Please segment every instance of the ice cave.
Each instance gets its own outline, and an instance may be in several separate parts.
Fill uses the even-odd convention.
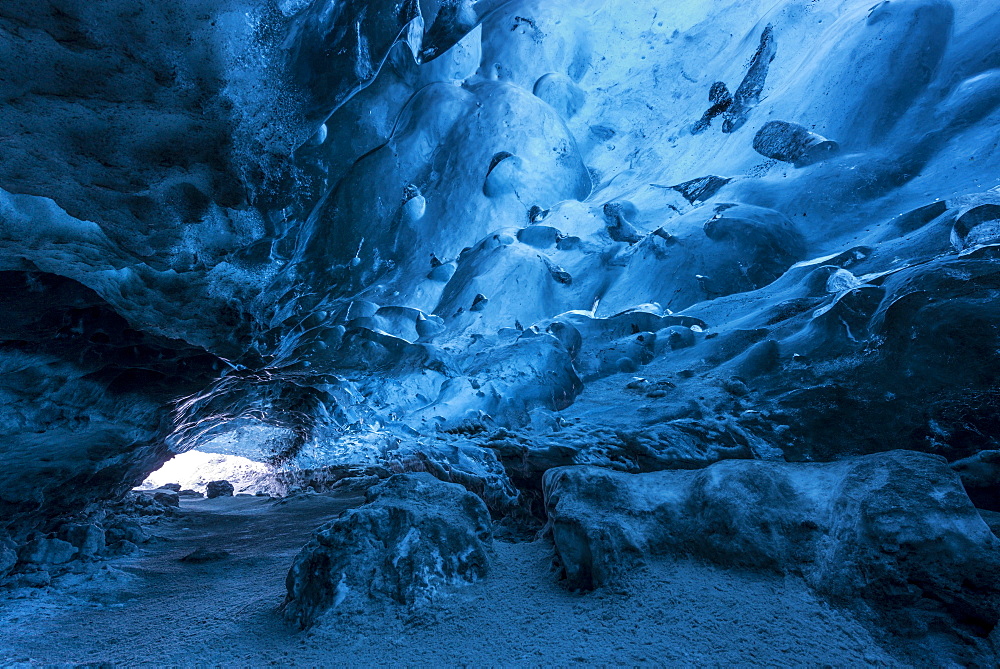
[[[1000,4],[991,0],[0,0],[0,668],[344,666],[1000,667]]]

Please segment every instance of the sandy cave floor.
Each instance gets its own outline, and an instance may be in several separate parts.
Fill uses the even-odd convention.
[[[473,665],[655,664],[715,666],[844,666],[901,664],[857,620],[817,599],[798,578],[724,569],[686,560],[659,560],[641,570],[619,589],[582,595],[568,592],[558,584],[547,542],[496,542],[494,568],[489,579],[451,594],[436,606],[416,613],[393,605],[361,604],[351,599],[310,632],[298,632],[285,625],[277,610],[283,599],[286,568],[315,527],[362,498],[333,494],[296,497],[281,501],[246,497],[183,501],[179,517],[162,519],[154,531],[159,536],[137,555],[108,562],[93,576],[64,576],[48,589],[0,593],[0,665],[69,663],[170,666]],[[191,565],[178,559],[201,546],[228,550],[232,557],[218,562]]]

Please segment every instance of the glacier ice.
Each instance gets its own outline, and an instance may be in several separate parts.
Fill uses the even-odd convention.
[[[939,0],[861,1],[696,0],[669,4],[520,0],[357,2],[244,0],[134,3],[17,0],[0,8],[0,46],[6,62],[22,62],[0,81],[0,267],[5,317],[0,325],[0,512],[11,529],[137,485],[175,454],[219,444],[284,476],[348,466],[427,471],[477,490],[496,513],[541,515],[542,474],[554,465],[593,464],[628,472],[702,466],[726,457],[820,461],[899,448],[942,454],[954,463],[997,449],[997,245],[1000,238],[1000,15],[985,3]]]

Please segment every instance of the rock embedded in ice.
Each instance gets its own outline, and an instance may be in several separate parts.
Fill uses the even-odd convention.
[[[591,467],[567,467],[548,470],[544,480],[545,502],[552,536],[570,587],[588,589],[611,583],[648,556],[660,554],[694,554],[725,565],[760,568],[800,574],[819,592],[842,602],[860,598],[889,616],[916,615],[926,606],[945,611],[961,623],[988,630],[1000,621],[1000,586],[994,577],[1000,568],[1000,540],[990,532],[943,458],[909,451],[894,451],[830,463],[816,464],[727,460],[698,471],[669,471],[632,475]]]
[[[772,62],[776,57],[777,49],[773,26],[769,23],[761,33],[757,49],[750,60],[746,74],[732,97],[732,102],[723,113],[724,117],[722,128],[723,133],[731,133],[740,129],[746,122],[752,110],[759,104],[762,91]]]
[[[733,103],[733,98],[728,88],[724,82],[716,82],[712,84],[709,93],[709,101],[713,104],[693,126],[691,130],[692,134],[699,134],[708,129],[714,119],[728,111]]]
[[[754,137],[753,147],[758,153],[773,159],[791,163],[796,167],[805,167],[836,155],[841,150],[838,143],[821,136],[799,125],[783,121],[771,121],[763,126]]]
[[[421,605],[433,600],[448,587],[470,583],[486,576],[489,570],[492,533],[489,511],[483,501],[457,484],[443,482],[426,473],[397,475],[370,489],[365,505],[344,512],[338,519],[318,529],[315,538],[301,550],[288,573],[285,617],[302,628],[313,626],[327,609],[338,606],[352,591],[364,596],[381,596],[402,604]]]
[[[607,223],[607,232],[613,241],[634,244],[642,240],[642,236],[629,220],[636,212],[633,204],[626,202],[611,202],[604,205],[603,210]]]
[[[703,177],[669,187],[681,194],[690,204],[695,205],[710,199],[724,186],[729,183],[733,179],[711,175]]]

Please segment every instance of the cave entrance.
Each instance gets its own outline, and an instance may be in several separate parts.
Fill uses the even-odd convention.
[[[267,495],[277,497],[286,495],[286,485],[279,481],[277,470],[273,465],[253,460],[244,456],[200,450],[191,450],[174,457],[148,476],[138,488],[147,490],[161,488],[170,484],[178,484],[181,490],[192,490],[205,495],[209,482],[224,480],[232,484],[236,494]]]

